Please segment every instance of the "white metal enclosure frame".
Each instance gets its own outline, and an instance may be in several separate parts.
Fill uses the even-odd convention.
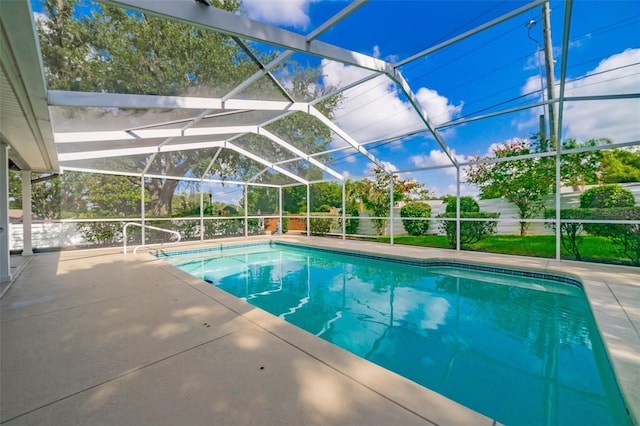
[[[441,122],[434,121],[401,71],[431,54],[441,51],[548,4],[547,0],[535,0],[511,10],[476,27],[393,62],[321,41],[321,36],[366,6],[367,1],[355,0],[305,36],[212,7],[205,7],[192,1],[101,0],[105,4],[156,16],[227,35],[243,50],[258,69],[255,73],[219,97],[170,96],[47,90],[42,61],[38,61],[38,72],[24,76],[34,85],[43,86],[50,113],[49,120],[38,118],[38,125],[50,131],[57,126],[51,112],[56,108],[84,111],[93,109],[110,110],[167,111],[180,112],[175,120],[158,119],[143,126],[122,126],[111,130],[59,131],[52,132],[57,154],[51,156],[49,171],[68,170],[130,175],[146,178],[158,178],[217,183],[224,182],[252,186],[274,186],[310,185],[314,182],[287,169],[287,164],[300,161],[323,172],[324,180],[336,180],[343,183],[348,176],[321,159],[325,156],[342,152],[353,152],[387,173],[428,171],[448,167],[456,171],[456,196],[460,197],[461,167],[500,160],[461,160],[447,142],[447,130],[470,123],[546,106],[558,108],[558,140],[562,139],[563,106],[568,102],[589,102],[640,98],[640,93],[621,93],[587,96],[566,96],[566,84],[573,2],[565,1],[559,64],[561,68],[558,96],[541,101],[533,98],[522,104]],[[315,106],[323,100],[369,83],[376,79],[392,87],[413,111],[418,124],[404,131],[398,129],[389,139],[399,140],[423,133],[435,142],[449,163],[394,171],[384,157],[372,152],[381,140],[361,140],[319,111]],[[309,101],[298,101],[273,71],[299,53],[364,70],[363,76]],[[295,113],[307,114],[331,131],[339,146],[320,152],[306,152],[269,129],[268,125]],[[161,154],[207,149],[211,160],[203,175],[175,176],[155,173],[150,166]],[[206,176],[222,150],[230,150],[260,165],[262,171],[240,183]],[[556,156],[556,205],[559,205],[561,155],[593,150],[640,145],[639,139],[609,145],[547,152],[508,159]],[[273,161],[252,151],[239,142],[244,135],[255,135],[287,152],[287,160]],[[111,170],[92,166],[91,160],[147,155],[147,162],[141,170]],[[269,79],[283,96],[277,100],[252,99],[244,96],[244,90],[262,79]],[[23,21],[27,19],[31,22],[31,44],[38,45],[33,15],[27,0],[21,0],[9,10]],[[206,125],[215,118],[230,114],[240,117],[246,112],[264,112],[264,120],[253,117],[251,122],[217,125]],[[245,40],[262,43],[282,50],[270,62],[264,63],[253,53]],[[21,56],[14,48],[13,52],[3,53],[3,69],[13,82],[21,71],[7,66],[10,54]],[[261,182],[261,176],[269,171],[283,176],[283,183]],[[3,21],[3,35],[10,45],[17,45],[6,17]],[[556,258],[560,258],[560,212],[556,208]],[[459,249],[460,212],[458,204],[457,224]],[[144,206],[140,217],[145,221]],[[26,37],[23,30],[18,36]]]

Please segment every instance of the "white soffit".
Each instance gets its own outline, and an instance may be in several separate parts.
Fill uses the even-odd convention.
[[[10,146],[9,157],[20,169],[42,172],[56,172],[59,167],[48,108],[43,68],[36,33],[32,9],[29,1],[1,1],[0,9],[0,138]]]

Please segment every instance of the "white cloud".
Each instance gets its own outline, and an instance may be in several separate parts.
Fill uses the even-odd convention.
[[[336,113],[336,121],[344,130],[358,141],[363,142],[387,138],[418,130],[426,130],[426,127],[410,104],[401,98],[396,86],[386,77],[377,77],[345,92],[342,106]],[[450,120],[460,113],[462,104],[456,106],[449,103],[447,98],[428,88],[422,87],[417,90],[416,96],[431,121],[436,125]],[[371,75],[370,71],[330,61],[323,61],[323,84],[329,86],[340,87]],[[374,54],[379,55],[379,49],[374,48]]]
[[[375,45],[373,49],[373,57],[378,58],[380,57],[380,49],[378,45]]]
[[[323,83],[325,86],[338,87],[342,87],[354,82],[362,79],[372,74],[371,71],[361,68],[345,65],[339,62],[323,59],[321,65],[323,72]]]
[[[306,29],[310,22],[309,13],[309,4],[315,0],[283,0],[277,1],[255,0],[244,0],[243,5],[249,18],[276,25],[285,25],[303,29]]]
[[[455,116],[461,112],[463,104],[455,105],[450,104],[448,99],[437,92],[437,91],[422,87],[417,91],[416,96],[426,113],[432,124],[437,125],[450,121]]]
[[[637,136],[640,132],[640,125],[638,121],[640,114],[640,106],[636,99],[604,100],[569,102],[564,103],[563,122],[563,139],[572,138],[583,141],[593,138],[608,137],[615,142],[625,142],[637,140]],[[640,49],[628,49],[620,53],[615,54],[601,61],[598,66],[584,75],[575,77],[566,83],[565,97],[636,93],[640,83]],[[539,75],[537,74],[528,78],[521,90],[521,94],[531,93],[530,98],[534,101],[542,100],[540,92],[541,83]],[[538,118],[543,112],[542,108],[531,109],[528,120],[513,121],[519,130],[537,128]],[[556,95],[559,90],[559,83],[556,81]],[[580,45],[579,39],[574,45]]]
[[[521,94],[524,95],[529,94],[528,98],[533,102],[543,101],[544,94],[540,91],[544,89],[544,84],[539,73],[536,75],[529,77],[521,90]],[[514,118],[512,124],[520,131],[527,130],[538,127],[540,115],[544,114],[544,110],[542,106],[534,109],[530,110],[529,120],[522,120],[520,117]]]
[[[478,187],[474,186],[461,182],[460,187],[460,196],[471,196],[475,198],[479,197],[479,191]],[[436,195],[446,195],[450,194],[452,195],[456,194],[456,185],[449,185],[446,189],[446,191]]]
[[[397,172],[399,170],[397,166],[396,167],[393,163],[386,161],[381,161],[382,165],[389,171],[393,172]]]
[[[542,52],[538,51],[528,57],[526,63],[524,67],[525,70],[540,70],[540,66],[542,66]]]
[[[430,151],[428,155],[415,155],[410,157],[409,159],[416,167],[421,168],[440,166],[452,166],[451,160],[449,158],[443,151],[434,149]],[[455,149],[450,151],[459,162],[466,162],[471,160],[471,157],[464,155],[455,153]],[[449,167],[442,170],[449,175],[455,175],[456,171],[454,167]]]
[[[563,123],[565,130],[565,137],[571,137],[580,140],[602,137],[609,137],[615,142],[623,142],[636,141],[640,132],[640,105],[636,99],[622,99],[624,100],[606,101],[600,100],[594,101],[566,102],[563,117]],[[566,83],[566,96],[588,96],[592,95],[636,93],[640,84],[640,48],[626,50],[604,59],[596,68],[586,74],[583,78]]]
[[[398,172],[399,170],[397,166],[392,163],[388,161],[380,161],[380,162],[385,169],[393,173]],[[366,176],[370,177],[374,176],[374,174],[373,170],[379,166],[372,165],[371,166],[364,169],[361,173],[362,176]]]
[[[522,95],[528,94],[532,97],[536,97],[540,100],[542,100],[540,91],[543,84],[538,73],[536,75],[529,77],[524,85],[521,90]]]

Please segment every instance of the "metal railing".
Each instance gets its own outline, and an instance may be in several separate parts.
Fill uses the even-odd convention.
[[[133,248],[133,253],[136,254],[138,248],[142,247],[161,246],[167,244],[176,244],[180,242],[181,236],[179,232],[171,230],[133,222],[129,222],[124,225],[123,230],[123,238],[124,242],[123,246],[124,254],[127,254],[127,226],[137,226],[141,228],[146,228],[168,233],[172,234],[177,236],[177,240],[166,243],[142,244],[137,246]]]

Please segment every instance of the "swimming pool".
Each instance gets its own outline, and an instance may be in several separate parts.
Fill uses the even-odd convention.
[[[504,424],[631,424],[580,283],[568,278],[454,263],[389,259],[367,255],[351,255],[278,243],[260,243],[241,246],[173,253],[165,259],[179,268],[338,346],[401,375]]]

